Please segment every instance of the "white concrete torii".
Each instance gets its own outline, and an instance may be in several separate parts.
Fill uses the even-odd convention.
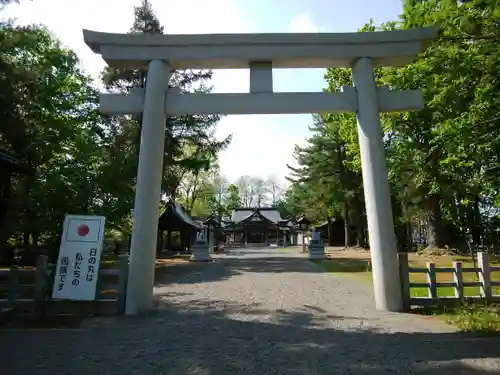
[[[112,67],[147,70],[147,84],[145,89],[136,88],[129,95],[105,93],[100,96],[100,112],[112,115],[143,113],[142,131],[136,189],[126,310],[126,314],[136,314],[152,308],[157,231],[164,150],[165,121],[167,115],[198,114],[264,114],[356,112],[370,245],[376,307],[381,310],[400,311],[402,306],[395,237],[385,156],[379,112],[418,110],[424,105],[420,90],[394,92],[376,86],[372,70],[378,66],[403,66],[411,62],[437,35],[436,28],[422,28],[387,32],[299,34],[247,34],[177,35],[115,34],[83,30],[85,43]],[[250,93],[238,94],[190,94],[167,88],[171,69],[235,69],[250,69]],[[354,87],[344,87],[341,93],[273,93],[272,68],[352,68]]]

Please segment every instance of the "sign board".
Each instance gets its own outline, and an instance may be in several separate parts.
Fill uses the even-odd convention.
[[[89,301],[95,299],[95,295],[99,270],[100,260],[103,247],[105,220],[104,216],[66,215],[64,223],[59,254],[54,282],[52,298],[57,299],[63,299]]]

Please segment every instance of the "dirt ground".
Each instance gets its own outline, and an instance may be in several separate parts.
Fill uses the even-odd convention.
[[[374,309],[373,288],[369,284],[330,273],[313,263],[297,248],[249,248],[237,250],[223,256],[214,256],[216,262],[186,267],[180,264],[167,268],[166,283],[155,286],[155,295],[159,298],[157,309],[151,313],[133,317],[113,318],[106,317],[89,319],[69,328],[4,328],[0,333],[3,345],[0,351],[0,374],[20,375],[87,374],[155,375],[159,374],[172,375],[293,375],[377,375],[396,374],[429,375],[476,375],[497,374],[500,367],[500,339],[459,332],[456,328],[434,319],[424,319],[418,315],[390,313]],[[190,268],[189,272],[174,271],[182,268]]]

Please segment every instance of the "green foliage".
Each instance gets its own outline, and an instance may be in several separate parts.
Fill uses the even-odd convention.
[[[224,200],[222,204],[225,216],[229,216],[234,209],[241,206],[242,204],[240,196],[239,188],[235,184],[231,184],[228,188],[228,193]]]
[[[0,195],[0,245],[4,255],[7,243],[17,248],[28,250],[46,247],[52,255],[57,252],[63,219],[66,214],[99,214],[107,217],[108,237],[114,241],[126,241],[131,229],[133,204],[140,137],[141,119],[124,116],[105,118],[98,113],[98,94],[90,79],[79,70],[77,55],[63,47],[44,27],[36,26],[21,27],[7,21],[0,25],[0,126],[0,148],[15,152],[32,173],[14,174],[10,190],[3,168],[0,174],[0,192],[11,190],[11,197]],[[181,185],[190,187],[194,194],[188,198],[191,210],[205,214],[211,212],[215,203],[216,186],[214,174],[218,176],[217,155],[230,141],[230,137],[222,141],[215,139],[215,128],[219,116],[184,116],[166,119],[163,196],[181,199]],[[102,75],[105,87],[124,93],[133,87],[146,85],[144,72],[106,68]],[[210,71],[174,71],[169,85],[185,91],[207,91],[206,83],[211,77]],[[135,8],[135,20],[131,32],[142,33],[162,33],[163,29],[147,0]]]
[[[364,228],[362,183],[357,153],[357,143],[354,138],[352,143],[345,140],[351,135],[348,128],[352,125],[353,117],[345,114],[331,114],[323,117],[314,116],[313,124],[310,128],[312,135],[308,140],[308,144],[305,148],[296,147],[294,155],[299,167],[295,168],[290,167],[292,184],[289,190],[285,193],[286,209],[295,217],[304,215],[314,222],[319,223],[339,217],[343,218],[347,227],[352,223]],[[357,242],[360,246],[364,244],[364,233],[362,229],[356,236]],[[352,242],[354,236],[347,228],[346,246]],[[331,78],[332,83],[338,82]]]
[[[488,241],[493,246],[499,242],[491,235],[498,227],[495,216],[500,203],[497,179],[489,172],[499,165],[500,88],[498,78],[500,65],[498,25],[500,21],[500,1],[481,1],[431,0],[413,1],[409,0],[404,3],[404,10],[399,20],[375,27],[372,20],[360,30],[364,32],[439,25],[441,37],[411,64],[402,68],[379,68],[374,72],[377,83],[395,90],[421,89],[426,104],[424,109],[416,112],[383,114],[382,119],[397,238],[402,247],[408,246],[410,233],[423,227],[430,247],[466,247],[467,242],[477,246]],[[355,225],[364,227],[361,170],[355,115],[333,113],[314,120],[308,147],[296,149],[295,155],[300,167],[292,172],[292,185],[286,195],[286,206],[295,214],[306,214],[317,222],[336,215],[342,215]],[[328,86],[327,91],[339,91],[343,85],[353,85],[349,69],[329,69],[325,76]]]
[[[490,333],[498,334],[500,331],[500,312],[498,306],[489,306],[489,307],[478,305],[472,305],[460,308],[452,309],[448,309],[443,312],[443,318],[448,322],[455,325],[463,331],[473,332]]]
[[[49,238],[59,232],[64,212],[91,212],[96,206],[94,185],[98,177],[101,164],[99,145],[100,138],[99,134],[97,106],[97,94],[90,84],[90,80],[77,69],[78,59],[72,51],[62,48],[46,29],[38,27],[19,27],[8,24],[0,28],[0,42],[4,47],[0,59],[0,83],[2,100],[0,106],[0,147],[16,152],[33,173],[14,181],[13,209],[2,230],[11,232],[23,228],[28,229],[34,237]],[[63,197],[75,197],[70,200],[60,199]],[[1,214],[4,220],[5,210]]]
[[[179,117],[169,117],[166,122],[164,170],[162,186],[164,195],[174,199],[178,197],[180,185],[194,175],[198,176],[202,171],[208,171],[212,162],[217,158],[218,153],[230,143],[231,136],[219,142],[215,137],[215,126],[220,116],[194,115],[186,115]],[[115,91],[127,92],[134,87],[144,87],[146,83],[145,73],[137,70],[126,70],[107,67],[102,74],[103,82],[106,88]],[[172,71],[169,87],[178,87],[182,92],[193,91],[199,91],[208,92],[206,81],[212,77],[212,71]],[[142,0],[141,4],[135,7],[135,21],[130,33],[162,34],[164,30],[147,0]],[[122,116],[112,119],[118,124],[125,122],[133,142],[131,146],[135,148],[135,154],[138,155],[140,143],[141,118],[131,119]],[[134,161],[137,163],[137,156]]]

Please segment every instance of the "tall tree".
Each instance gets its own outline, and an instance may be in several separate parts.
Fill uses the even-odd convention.
[[[224,212],[226,217],[229,217],[234,209],[238,207],[241,207],[242,204],[239,191],[238,186],[234,184],[230,184],[228,188],[228,192],[223,202]]]
[[[382,119],[397,236],[401,245],[411,240],[412,228],[425,233],[427,245],[431,247],[462,246],[467,236],[469,241],[478,246],[484,240],[486,227],[491,231],[497,224],[490,208],[498,203],[498,184],[488,172],[499,165],[499,98],[498,73],[499,69],[498,28],[500,20],[499,1],[409,0],[404,2],[404,10],[399,20],[376,27],[370,21],[361,31],[370,32],[389,29],[418,27],[439,24],[441,37],[434,43],[413,63],[403,68],[391,68],[375,69],[377,84],[397,90],[421,88],[427,105],[419,112],[383,115]],[[360,174],[359,148],[354,116],[346,114],[329,114],[323,118],[323,129],[316,127],[307,147],[295,150],[299,168],[292,170],[292,185],[284,198],[290,209],[305,211],[313,206],[316,214],[324,219],[333,211],[343,211],[344,217],[361,219],[363,213]],[[329,69],[326,76],[329,91],[339,91],[342,85],[352,84],[349,70]],[[334,165],[334,169],[321,168],[325,159]]]
[[[192,115],[186,115],[179,117],[168,117],[166,123],[164,169],[162,186],[163,194],[168,197],[175,199],[180,185],[187,173],[198,173],[209,168],[211,160],[215,159],[218,152],[229,144],[231,137],[218,141],[215,136],[215,128],[220,116]],[[103,81],[107,89],[128,92],[135,87],[143,87],[147,85],[144,72],[136,70],[119,69],[107,67],[102,75]],[[174,71],[170,75],[169,87],[178,87],[182,92],[191,91],[209,92],[205,82],[211,78],[211,71]],[[148,0],[142,0],[141,4],[134,8],[135,18],[131,33],[163,34],[164,30],[154,12]],[[118,123],[125,123],[127,127],[127,137],[134,136],[134,145],[137,155],[140,144],[141,122],[140,118],[130,120],[125,117],[120,117],[113,120]],[[135,164],[137,164],[137,156],[135,157]],[[131,184],[134,178],[130,178]]]
[[[414,196],[411,202],[406,202],[407,206],[417,203],[427,227],[427,241],[429,246],[440,247],[453,241],[447,223],[453,224],[455,228],[462,226],[457,219],[464,218],[486,191],[483,170],[498,159],[498,137],[493,136],[494,128],[499,125],[497,117],[499,101],[494,93],[498,93],[499,87],[496,79],[499,61],[497,28],[500,17],[498,1],[485,2],[481,1],[458,2],[450,0],[434,1],[405,1],[400,27],[419,27],[439,23],[441,37],[414,63],[405,69],[394,69],[386,71],[383,78],[385,83],[396,89],[421,87],[427,106],[421,111],[403,115],[393,115],[390,120],[395,132],[394,142],[398,149],[394,159],[403,168],[408,166],[404,159],[411,156],[413,163],[410,174],[405,174],[412,179],[406,191]],[[467,227],[476,227],[469,219]],[[481,216],[476,208],[476,216]],[[453,211],[455,218],[450,217]]]
[[[8,231],[12,237],[19,239],[26,245],[56,244],[64,215],[69,212],[92,213],[98,204],[94,188],[101,163],[99,146],[100,138],[99,116],[97,112],[97,94],[90,84],[90,78],[83,75],[77,67],[78,59],[73,52],[62,47],[45,28],[37,26],[18,26],[7,23],[0,28],[0,43],[4,47],[0,54],[0,83],[3,100],[0,101],[0,115],[3,120],[0,124],[0,148],[15,151],[32,172],[26,176],[19,176],[13,181],[12,210],[7,221],[10,225],[1,225],[2,231]],[[73,197],[65,200],[60,197]]]
[[[275,175],[270,175],[265,182],[266,190],[267,190],[267,194],[269,197],[268,201],[269,200],[272,206],[277,206],[280,200],[283,193],[283,188],[282,186]]]
[[[364,217],[361,208],[362,203],[360,189],[362,185],[360,173],[352,169],[352,158],[348,155],[347,144],[341,136],[341,123],[346,118],[333,115],[327,117],[313,116],[313,124],[310,128],[313,135],[309,138],[307,147],[295,147],[295,157],[300,167],[291,169],[291,180],[296,186],[291,189],[287,195],[287,199],[295,199],[295,210],[301,211],[313,220],[330,222],[337,216],[342,216],[345,224],[345,230],[346,246],[350,245],[351,234],[350,229],[351,217],[362,229],[364,224]],[[360,231],[357,239],[359,244],[365,243],[361,235],[365,232]]]
[[[62,221],[65,214],[101,214],[107,217],[107,235],[117,232],[130,232],[140,130],[140,119],[127,116],[102,118],[97,111],[98,95],[89,78],[80,72],[76,55],[62,46],[45,28],[37,26],[20,27],[7,20],[0,25],[0,118],[0,148],[16,152],[22,160],[35,173],[25,176],[17,176],[12,181],[11,210],[0,226],[0,242],[28,248],[46,245],[51,249],[57,249]],[[200,192],[213,190],[212,180],[203,174],[210,170],[219,150],[229,142],[230,138],[219,142],[215,137],[216,116],[185,116],[177,118],[167,118],[166,149],[163,189],[165,195],[174,197],[183,178],[188,174],[201,176]],[[143,71],[108,69],[103,74],[107,87],[123,92],[145,84]],[[205,82],[210,76],[210,72],[188,72],[173,72],[170,84],[186,91],[195,89],[206,91]],[[132,32],[163,32],[147,0],[135,9],[136,18]],[[197,209],[196,204],[203,201],[199,197],[191,204]],[[214,193],[210,193],[209,206],[211,208]],[[0,202],[0,211],[4,209],[4,202]]]
[[[241,205],[244,207],[251,207],[254,203],[254,198],[253,194],[251,190],[251,181],[252,177],[245,175],[239,177],[235,184],[237,186],[239,194]]]

